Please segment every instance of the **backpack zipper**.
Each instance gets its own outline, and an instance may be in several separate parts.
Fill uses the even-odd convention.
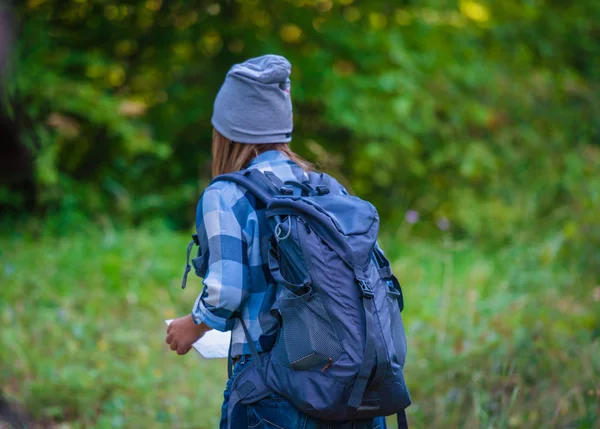
[[[298,217],[298,220],[302,223],[303,223],[306,229],[307,233],[307,234],[311,234],[311,230],[309,225],[308,224],[302,217]]]

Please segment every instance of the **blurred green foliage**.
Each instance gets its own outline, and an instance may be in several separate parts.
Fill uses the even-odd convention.
[[[550,231],[560,243],[560,251],[582,255],[586,268],[600,266],[600,257],[593,247],[581,251],[590,237],[599,245],[597,215],[600,205],[600,49],[599,37],[600,3],[595,0],[568,2],[547,0],[457,1],[247,0],[217,2],[196,0],[132,0],[116,2],[95,0],[27,0],[19,3],[20,30],[10,93],[11,103],[24,106],[33,125],[22,131],[39,145],[35,170],[39,204],[54,210],[79,210],[96,218],[108,213],[135,223],[154,216],[164,217],[177,228],[191,224],[197,197],[209,179],[211,103],[230,65],[267,52],[286,55],[293,64],[293,93],[296,127],[293,149],[349,182],[354,191],[374,201],[385,219],[398,224],[409,208],[421,213],[420,229],[426,234],[436,230],[436,222],[449,223],[455,235],[502,242],[526,231],[530,238]]]

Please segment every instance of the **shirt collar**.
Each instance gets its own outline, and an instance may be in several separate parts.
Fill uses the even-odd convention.
[[[290,160],[288,156],[282,152],[277,150],[270,150],[262,153],[257,156],[248,164],[247,168],[254,167],[259,164],[266,163],[272,163],[285,161]]]

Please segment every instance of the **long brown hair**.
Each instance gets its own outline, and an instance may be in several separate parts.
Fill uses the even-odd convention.
[[[314,170],[311,164],[292,151],[287,143],[261,144],[244,144],[233,142],[228,139],[215,129],[213,129],[212,144],[212,153],[213,157],[212,168],[213,177],[226,173],[238,171],[246,167],[255,157],[264,152],[271,150],[277,150],[283,153],[304,170],[308,172]]]

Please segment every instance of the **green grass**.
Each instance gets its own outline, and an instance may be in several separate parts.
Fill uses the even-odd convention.
[[[191,276],[186,291],[179,288],[188,237],[159,228],[117,232],[89,232],[59,237],[6,233],[0,239],[0,385],[5,394],[19,401],[40,422],[61,422],[70,428],[217,428],[226,373],[225,360],[205,361],[193,352],[181,358],[169,350],[164,342],[164,319],[188,313],[201,287],[201,280]],[[406,377],[414,400],[408,414],[413,428],[599,428],[600,396],[600,344],[597,338],[600,331],[598,285],[579,283],[579,275],[554,264],[543,243],[531,248],[512,246],[492,252],[454,243],[432,243],[386,236],[382,241],[403,285],[406,307],[404,314],[409,343]]]

